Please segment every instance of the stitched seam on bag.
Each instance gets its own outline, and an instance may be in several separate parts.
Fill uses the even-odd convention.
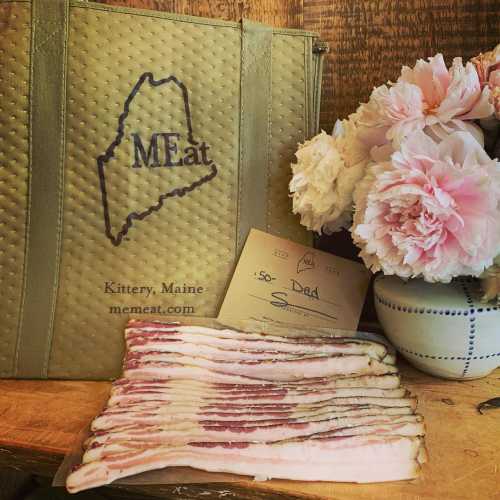
[[[180,14],[151,10],[151,13],[138,9],[138,12],[133,12],[122,7],[107,5],[97,6],[99,5],[90,5],[76,4],[71,1],[71,7],[73,8],[93,10],[130,15],[163,19],[178,22],[201,25],[230,28],[230,29],[239,30],[239,23],[228,21],[205,18],[201,18],[197,16],[185,16],[185,18]],[[314,32],[282,28],[273,28],[271,32],[275,35],[310,37],[318,37],[318,33]]]
[[[54,325],[56,308],[60,282],[59,278],[60,274],[60,267],[62,240],[64,193],[64,175],[65,153],[66,96],[67,74],[67,50],[69,26],[69,3],[65,2],[65,9],[64,13],[65,19],[63,42],[62,67],[62,78],[60,116],[60,143],[59,166],[59,180],[58,184],[59,196],[59,210],[57,224],[57,235],[55,265],[52,294],[51,309],[47,335],[46,336],[46,344],[43,368],[45,376],[47,375],[52,343],[54,332]]]
[[[30,91],[29,96],[28,119],[28,181],[25,232],[25,243],[24,254],[23,273],[22,296],[20,304],[19,313],[18,328],[13,370],[17,376],[19,359],[19,350],[21,341],[24,319],[24,309],[26,297],[27,271],[27,265],[29,250],[29,233],[31,217],[31,197],[32,187],[31,185],[32,177],[31,173],[32,169],[32,127],[33,105],[32,88],[33,90],[34,59],[33,55],[35,49],[34,45],[36,26],[32,21],[31,31],[29,85]],[[31,3],[31,20],[35,19],[35,4]]]
[[[305,139],[308,140],[311,134],[310,125],[310,105],[309,84],[310,70],[308,52],[308,48],[307,40],[304,40],[303,48],[304,50],[304,75],[305,73],[304,82],[305,107],[304,120],[304,131]]]
[[[312,133],[315,135],[319,133],[320,127],[321,94],[322,75],[322,71],[324,59],[324,53],[317,53],[313,51],[313,55],[315,64],[314,79],[313,86],[314,84],[314,129]],[[319,40],[315,40],[316,43]],[[314,42],[313,47],[314,49]]]
[[[271,36],[270,51],[270,73],[268,93],[269,99],[267,126],[268,133],[267,134],[268,139],[266,151],[267,157],[266,166],[267,164],[267,184],[266,201],[267,205],[265,226],[267,231],[270,231],[271,209],[271,197],[269,196],[271,184],[272,156],[270,150],[272,143],[272,117],[273,101],[272,97],[273,79],[273,67],[272,63],[273,59],[273,47],[272,38]]]
[[[130,15],[151,18],[169,20],[173,22],[179,22],[191,24],[219,27],[230,28],[228,29],[238,30],[238,24],[229,24],[230,22],[220,21],[209,19],[205,22],[201,20],[200,21],[187,19],[183,19],[169,13],[152,10],[150,14],[142,11],[134,12],[118,7],[107,6],[109,8],[92,5],[74,5],[73,3],[72,8],[92,10]]]
[[[319,34],[315,32],[305,31],[298,29],[276,28],[272,28],[273,35],[280,36],[290,36],[309,37],[313,38],[319,36]]]
[[[244,147],[245,149],[244,124],[245,116],[244,109],[245,101],[244,96],[245,72],[246,65],[245,34],[243,23],[241,25],[241,58],[240,81],[240,122],[239,145],[240,149],[238,175],[238,201],[237,212],[236,235],[236,244],[235,253],[237,259],[241,238],[240,233],[241,229],[242,189],[244,178]]]

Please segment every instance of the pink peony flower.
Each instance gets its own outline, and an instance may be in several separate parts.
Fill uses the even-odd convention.
[[[374,271],[382,270],[386,274],[395,274],[405,278],[422,277],[428,281],[448,282],[454,277],[462,275],[479,276],[493,261],[500,248],[500,162],[490,159],[478,142],[467,132],[454,132],[438,144],[421,131],[416,131],[402,142],[400,151],[393,153],[389,161],[377,163],[369,167],[367,173],[354,192],[355,214],[351,230],[355,243],[361,247],[361,255],[366,265]]]
[[[493,107],[489,99],[489,87],[481,87],[479,78],[473,64],[469,62],[464,68],[461,58],[454,58],[451,69],[447,69],[441,53],[426,61],[418,60],[414,68],[403,67],[401,75],[397,82],[389,87],[385,85],[374,89],[368,103],[361,106],[358,112],[360,125],[365,128],[360,133],[365,134],[365,140],[372,141],[372,146],[382,146],[391,141],[395,148],[411,133],[418,130],[429,129],[434,136],[442,138],[456,130],[469,131],[477,136],[478,129],[472,130],[474,125],[466,121],[491,116]]]

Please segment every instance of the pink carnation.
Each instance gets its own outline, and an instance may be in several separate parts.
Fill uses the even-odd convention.
[[[360,117],[359,121],[366,129],[366,141],[372,141],[372,146],[379,146],[391,141],[397,146],[412,132],[430,127],[432,135],[441,139],[455,130],[465,130],[477,135],[477,127],[466,120],[485,118],[492,115],[493,107],[489,99],[489,88],[481,86],[476,70],[471,62],[463,66],[461,58],[455,58],[451,68],[448,70],[440,53],[426,61],[418,60],[414,68],[403,67],[401,76],[395,84],[389,87],[384,85],[373,90],[368,103],[361,106],[359,111]]]
[[[355,211],[352,232],[354,240],[362,249],[360,254],[368,267],[375,271],[381,270],[386,274],[394,274],[404,277],[422,277],[428,281],[448,282],[454,277],[461,275],[477,276],[492,263],[500,248],[500,162],[490,159],[478,142],[467,132],[454,132],[438,144],[420,130],[410,135],[401,145],[401,150],[392,154],[390,160],[372,165],[354,193]]]

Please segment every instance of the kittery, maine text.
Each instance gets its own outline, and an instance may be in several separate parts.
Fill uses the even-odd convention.
[[[147,298],[153,295],[156,295],[158,289],[160,294],[181,295],[198,295],[205,292],[205,287],[194,284],[169,282],[162,282],[160,286],[156,287],[152,285],[144,285],[130,284],[113,281],[105,281],[103,287],[105,294],[120,295],[139,295]]]

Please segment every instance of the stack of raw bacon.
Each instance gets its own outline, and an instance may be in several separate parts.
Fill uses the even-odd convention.
[[[414,478],[425,457],[422,417],[415,414],[416,401],[402,388],[393,357],[384,345],[371,341],[348,338],[303,337],[295,338],[173,324],[131,320],[126,331],[126,347],[123,377],[114,383],[108,404],[91,425],[92,434],[86,442],[82,463],[67,478],[67,488],[72,492],[109,483],[119,478],[149,470],[172,466],[188,466],[205,470],[249,475],[261,478],[282,478],[295,480],[373,482]]]

